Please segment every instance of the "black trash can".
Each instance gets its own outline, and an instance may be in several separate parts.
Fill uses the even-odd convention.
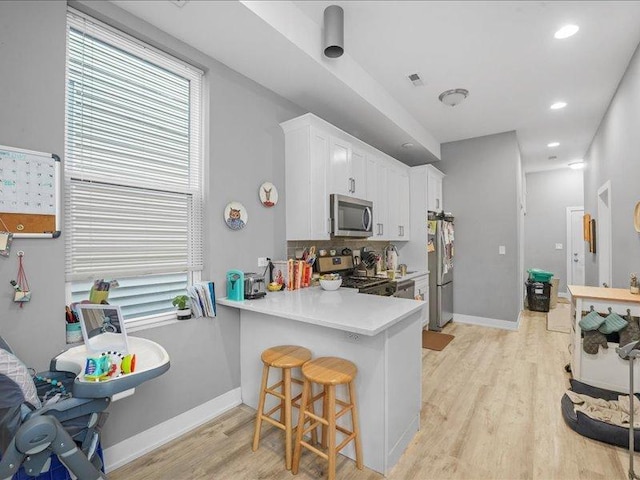
[[[548,312],[550,307],[551,284],[546,282],[537,282],[527,281],[526,284],[528,308],[532,311],[543,312]]]

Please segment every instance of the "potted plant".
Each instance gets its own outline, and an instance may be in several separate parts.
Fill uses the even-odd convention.
[[[191,310],[188,305],[189,303],[189,297],[185,295],[178,295],[172,300],[172,304],[177,308],[177,316],[178,320],[183,320],[191,318]]]

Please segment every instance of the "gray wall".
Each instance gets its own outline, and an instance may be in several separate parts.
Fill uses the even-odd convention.
[[[103,20],[203,68],[210,86],[207,167],[207,188],[205,218],[205,270],[202,278],[216,281],[216,295],[225,295],[224,272],[230,268],[256,271],[257,256],[284,258],[286,245],[284,231],[284,137],[278,123],[305,113],[300,108],[107,2],[87,2],[73,5],[99,16]],[[0,144],[64,154],[64,103],[66,3],[62,1],[20,2],[0,2],[0,138]],[[221,307],[216,319],[195,319],[136,333],[162,344],[171,356],[171,370],[163,376],[140,386],[134,396],[119,401],[110,407],[111,414],[104,430],[103,445],[107,447],[216,397],[239,386],[239,325],[237,311]],[[26,268],[34,299],[21,310],[12,302],[9,280],[15,278],[17,269],[16,258],[0,259],[0,284],[7,286],[0,295],[4,305],[0,331],[28,366],[45,369],[51,357],[64,348],[64,234],[58,240],[15,240],[12,251],[24,250]],[[243,202],[249,212],[248,226],[240,232],[229,231],[223,220],[223,208],[231,200]],[[279,187],[280,201],[277,207],[265,210],[258,201],[258,186],[267,179]]]
[[[584,199],[585,211],[591,214],[597,220],[597,191],[606,181],[611,180],[612,240],[612,287],[629,288],[629,273],[640,272],[640,235],[634,229],[632,217],[635,205],[640,199],[640,130],[640,52],[636,50],[612,100],[585,158],[586,166],[584,173]],[[598,262],[597,255],[586,253],[586,284],[591,285],[598,285]]]
[[[554,272],[554,278],[559,279],[559,292],[566,292],[566,283],[567,277],[566,266],[567,242],[566,207],[573,206],[582,206],[583,198],[583,172],[578,170],[567,169],[530,173],[526,175],[527,194],[526,198],[527,212],[525,219],[525,268],[541,268],[548,271]],[[555,250],[555,243],[563,244],[563,250]]]
[[[519,148],[515,131],[443,144],[442,159],[436,166],[446,174],[444,181],[444,208],[455,215],[455,248],[454,313],[516,322],[519,312],[519,299],[521,288],[518,271],[518,167],[520,160]],[[498,255],[499,244],[506,246],[506,255]]]

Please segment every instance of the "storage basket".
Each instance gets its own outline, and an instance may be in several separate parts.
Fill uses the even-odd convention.
[[[544,282],[527,282],[526,286],[527,290],[527,301],[529,310],[539,312],[548,312],[550,304],[550,296],[551,284]]]

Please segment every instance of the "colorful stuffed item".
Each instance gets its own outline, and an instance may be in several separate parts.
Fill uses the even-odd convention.
[[[592,330],[590,331],[585,331],[584,334],[583,345],[583,349],[585,353],[593,354],[597,354],[600,346],[604,348],[608,348],[608,345],[606,337],[604,334],[597,330]]]
[[[622,347],[636,341],[640,340],[640,326],[637,317],[632,317],[629,309],[628,308],[626,317],[627,319],[627,327],[620,331],[620,340],[619,345]]]
[[[602,333],[606,335],[611,333],[618,332],[623,329],[627,326],[628,322],[614,312],[613,312],[611,307],[608,307],[609,315],[605,319],[603,323],[598,330]]]
[[[585,316],[584,314],[582,318],[579,322],[580,327],[584,332],[596,330],[605,322],[605,319],[601,316],[591,307],[591,309]]]

